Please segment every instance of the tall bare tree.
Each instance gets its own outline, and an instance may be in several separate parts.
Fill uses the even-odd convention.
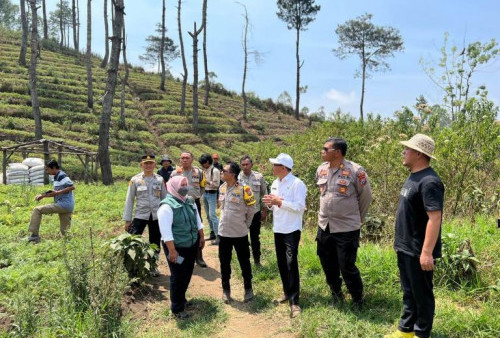
[[[197,30],[196,26],[196,22],[194,22],[194,28],[193,32],[188,32],[191,37],[192,37],[193,41],[193,133],[198,135],[198,124],[199,120],[198,103],[198,36],[204,28],[203,23],[200,28]],[[203,1],[206,2],[206,0]]]
[[[108,17],[108,13],[107,8],[108,10],[108,5],[107,0],[104,0],[104,25],[105,45],[105,54],[100,65],[101,68],[105,68],[107,65],[109,57],[109,36]]]
[[[300,39],[300,31],[305,31],[308,24],[314,20],[317,13],[320,9],[320,5],[315,5],[315,0],[277,0],[278,9],[277,16],[282,20],[287,23],[287,27],[289,30],[294,29],[296,30],[296,95],[295,118],[299,120],[300,100],[300,94],[302,89],[300,86],[300,70],[304,63],[304,61],[301,62],[299,53]]]
[[[164,58],[165,38],[165,29],[166,31],[165,23],[165,0],[163,0],[162,3],[162,13],[161,32],[160,53],[161,76],[160,90],[165,91],[165,62]]]
[[[204,0],[203,4],[202,17],[203,23],[202,21],[203,28],[204,26],[203,33],[203,45],[204,67],[205,81],[204,86],[205,91],[204,98],[204,103],[207,107],[209,103],[210,80],[209,77],[208,65],[207,52],[207,0]]]
[[[27,17],[26,12],[25,0],[20,0],[21,25],[22,29],[22,40],[20,53],[18,63],[22,66],[26,66],[26,55],[27,49],[28,27],[28,21]]]
[[[62,48],[64,44],[64,33],[63,14],[63,0],[60,0],[59,26],[60,30],[60,47]]]
[[[80,27],[79,20],[79,12],[78,1],[76,0],[72,0],[72,19],[73,35],[73,39],[74,47],[76,51],[79,51],[79,25]]]
[[[123,60],[123,64],[125,71],[125,75],[122,81],[121,103],[120,116],[119,128],[125,130],[126,128],[125,104],[125,92],[126,86],[128,83],[129,73],[129,69],[127,61],[126,50],[126,43],[125,22],[124,20],[123,27],[123,38],[122,42]]]
[[[47,19],[46,4],[46,0],[42,0],[43,21],[43,29],[44,39],[48,39],[49,35],[48,34],[48,26]]]
[[[111,51],[109,64],[107,68],[107,79],[105,92],[102,105],[102,112],[99,133],[99,138],[98,157],[101,168],[102,180],[103,184],[108,185],[113,184],[112,171],[109,150],[109,132],[111,119],[113,99],[115,94],[118,70],[120,51],[122,43],[122,34],[124,23],[124,0],[113,0],[113,5],[115,14],[112,22],[113,30],[113,36],[110,37],[111,41]]]
[[[91,44],[91,39],[92,31],[91,26],[92,22],[91,17],[91,8],[92,10],[91,1],[93,0],[87,0],[87,37],[86,58],[86,62],[87,84],[87,104],[88,108],[93,109],[93,97],[92,74],[92,66],[91,51],[92,53]]]
[[[38,51],[38,47],[39,43],[38,38],[38,27],[37,4],[37,0],[28,0],[30,5],[31,11],[31,17],[32,21],[31,26],[31,54],[29,76],[29,85],[31,96],[31,101],[33,113],[33,117],[35,122],[35,139],[42,139],[42,123],[40,110],[37,92],[37,73]]]
[[[179,38],[183,68],[183,75],[182,73],[183,78],[180,110],[183,115],[185,114],[185,109],[186,93],[187,85],[188,71],[184,49],[182,30],[181,23],[181,8],[182,0],[178,0],[177,15]]]

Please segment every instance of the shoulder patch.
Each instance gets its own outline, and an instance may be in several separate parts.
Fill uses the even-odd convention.
[[[256,203],[253,192],[252,191],[250,186],[245,185],[243,191],[244,189],[244,199],[247,206],[250,206],[255,204]]]
[[[367,182],[366,174],[365,171],[361,170],[359,172],[358,170],[357,176],[359,184],[361,184],[361,186],[365,186]]]

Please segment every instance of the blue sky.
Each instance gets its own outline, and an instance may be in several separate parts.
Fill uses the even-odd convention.
[[[492,38],[500,39],[500,2],[496,0],[440,0],[404,1],[400,0],[324,1],[316,0],[322,7],[315,20],[310,24],[307,31],[301,33],[301,58],[305,61],[301,73],[301,84],[309,86],[307,93],[301,95],[301,106],[307,106],[313,113],[322,105],[328,113],[339,108],[358,117],[361,88],[361,79],[353,77],[359,66],[359,60],[356,55],[340,61],[331,50],[337,46],[337,38],[334,32],[337,25],[366,13],[373,14],[372,22],[377,25],[392,26],[399,29],[405,44],[405,50],[388,59],[392,69],[388,72],[375,73],[367,80],[364,111],[390,117],[403,106],[412,106],[419,95],[424,95],[430,103],[440,103],[443,95],[424,72],[419,61],[422,58],[437,65],[445,33],[449,32],[449,41],[460,46],[475,41],[487,42]],[[275,0],[240,0],[247,8],[252,29],[249,39],[249,48],[257,50],[263,54],[263,62],[258,65],[251,63],[246,88],[263,98],[276,98],[286,89],[295,101],[295,32],[287,29],[286,24],[276,17],[277,6]],[[244,22],[242,6],[231,0],[208,0],[208,58],[209,70],[216,73],[220,82],[228,89],[240,92],[243,67],[243,55],[241,43]],[[125,0],[128,47],[127,55],[130,63],[141,65],[138,56],[144,52],[145,38],[154,32],[155,24],[161,21],[161,0]],[[190,77],[192,76],[192,40],[187,31],[192,31],[194,21],[201,25],[201,0],[183,0],[182,23]],[[473,86],[484,85],[488,86],[490,99],[500,105],[500,58],[477,71],[473,79]],[[102,0],[93,0],[93,50],[99,54],[104,55]],[[177,21],[177,0],[167,0],[167,35],[178,43]],[[81,44],[84,49],[86,29],[86,0],[80,0],[81,14]],[[169,65],[174,76],[180,76],[182,67],[180,59]],[[47,0],[49,11],[55,8],[56,0]],[[200,68],[203,55],[200,53]]]

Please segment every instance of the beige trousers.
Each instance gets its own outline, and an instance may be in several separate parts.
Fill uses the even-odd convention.
[[[71,220],[72,212],[68,212],[68,211],[57,204],[54,203],[35,207],[33,210],[29,227],[29,231],[34,235],[38,235],[39,233],[40,225],[43,214],[53,214],[57,213],[59,215],[60,223],[60,230],[63,236],[69,228],[71,224]]]

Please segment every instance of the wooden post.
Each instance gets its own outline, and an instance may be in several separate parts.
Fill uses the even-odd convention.
[[[88,165],[89,167],[89,155],[87,154],[85,154],[84,175],[84,178],[85,184],[88,184],[89,182]]]
[[[6,185],[7,183],[7,176],[6,172],[7,162],[7,150],[5,149],[3,149],[3,159],[2,164],[3,180],[3,184]]]
[[[43,146],[44,160],[44,164],[46,164],[50,159],[50,155],[49,144],[47,140],[43,140]],[[49,184],[49,179],[48,175],[46,171],[44,171],[44,183],[45,185]]]
[[[62,169],[62,146],[59,146],[58,149],[58,163],[61,169]]]

